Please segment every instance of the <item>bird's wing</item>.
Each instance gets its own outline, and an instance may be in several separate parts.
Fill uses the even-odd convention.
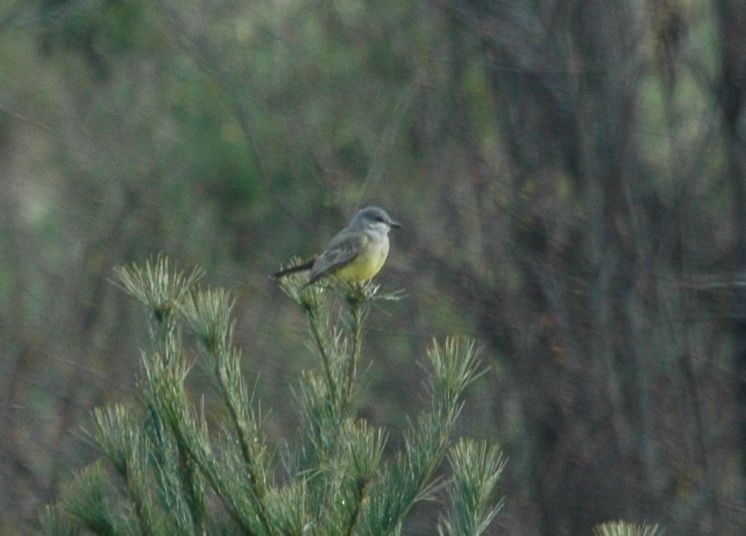
[[[309,284],[315,281],[325,275],[331,274],[354,259],[360,252],[368,239],[367,235],[360,233],[350,233],[343,231],[334,237],[327,248],[316,261],[311,269],[309,276]]]

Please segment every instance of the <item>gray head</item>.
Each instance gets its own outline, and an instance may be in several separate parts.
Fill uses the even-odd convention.
[[[376,206],[370,206],[360,210],[352,220],[349,227],[357,229],[367,229],[387,233],[393,227],[397,228],[401,227],[400,223],[392,219],[385,210]]]

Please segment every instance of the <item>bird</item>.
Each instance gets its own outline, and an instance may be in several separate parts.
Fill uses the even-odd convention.
[[[323,278],[332,276],[347,283],[364,283],[370,281],[382,268],[387,258],[389,250],[389,231],[393,228],[400,228],[401,224],[391,218],[385,210],[376,206],[368,206],[358,211],[349,224],[332,238],[327,247],[319,256],[301,264],[283,269],[273,274],[276,279],[293,273],[309,270],[308,280],[303,287],[310,285]]]

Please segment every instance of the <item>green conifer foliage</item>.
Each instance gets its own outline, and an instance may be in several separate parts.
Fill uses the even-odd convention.
[[[362,535],[398,534],[411,507],[440,489],[438,471],[448,457],[454,477],[445,483],[453,507],[441,520],[441,531],[448,534],[481,534],[500,509],[492,494],[506,462],[495,445],[464,440],[452,446],[454,425],[462,409],[463,391],[485,371],[478,366],[475,341],[454,338],[433,342],[429,349],[431,405],[406,430],[403,449],[384,462],[387,433],[357,417],[358,376],[367,316],[373,301],[400,299],[400,294],[383,292],[377,285],[305,287],[302,277],[288,277],[279,285],[306,315],[312,347],[318,358],[318,366],[304,372],[293,391],[302,428],[296,443],[279,448],[270,444],[263,433],[263,418],[242,370],[242,351],[233,343],[233,299],[226,290],[200,288],[201,271],[174,270],[163,256],[139,266],[120,267],[116,282],[144,305],[149,317],[150,343],[141,353],[142,367],[136,400],[94,410],[88,437],[100,449],[103,459],[82,470],[67,487],[57,505],[47,507],[40,517],[44,535],[78,534],[82,529],[97,534],[178,535],[236,533],[255,535],[303,534]],[[218,420],[206,418],[200,398],[188,389],[188,380],[197,359],[203,360],[212,375],[223,412]]]
[[[658,525],[638,525],[617,521],[602,524],[596,527],[594,532],[594,536],[662,536],[663,532]]]

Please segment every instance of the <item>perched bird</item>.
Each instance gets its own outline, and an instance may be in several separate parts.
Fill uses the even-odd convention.
[[[391,228],[399,228],[400,224],[392,219],[385,210],[375,206],[369,206],[359,211],[347,227],[342,230],[332,239],[324,252],[316,258],[302,264],[278,271],[273,275],[277,278],[300,271],[310,270],[307,286],[326,276],[332,276],[349,283],[367,282],[378,273],[386,261],[389,250],[389,241],[388,234]]]

